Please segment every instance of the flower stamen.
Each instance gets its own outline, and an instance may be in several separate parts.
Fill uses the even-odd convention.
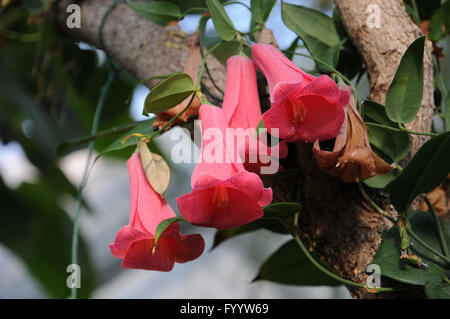
[[[212,201],[218,208],[225,207],[228,205],[229,199],[228,195],[227,188],[222,186],[217,186],[219,187],[215,187]]]

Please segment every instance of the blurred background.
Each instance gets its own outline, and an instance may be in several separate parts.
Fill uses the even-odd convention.
[[[76,208],[77,188],[81,182],[87,157],[86,142],[73,141],[89,134],[95,107],[102,87],[110,70],[103,53],[84,43],[77,43],[58,31],[51,21],[39,21],[37,30],[33,20],[40,1],[29,0],[24,5],[2,8],[0,12],[0,280],[0,298],[64,298],[68,296],[66,267],[70,262],[72,221]],[[206,240],[206,251],[198,260],[185,264],[176,264],[172,272],[166,273],[121,269],[119,260],[114,259],[110,253],[108,244],[113,241],[118,230],[129,221],[129,182],[125,161],[133,150],[106,153],[94,165],[83,193],[83,203],[80,234],[80,261],[82,272],[80,297],[105,298],[351,298],[345,287],[301,287],[282,285],[264,281],[253,281],[261,264],[279,247],[291,238],[263,230],[239,236],[223,243],[211,251],[215,230],[191,227],[183,229],[184,233],[200,232]],[[148,119],[142,115],[143,102],[149,90],[123,72],[110,91],[105,109],[100,120],[100,131]],[[176,210],[175,197],[190,191],[190,176],[193,165],[172,166],[172,181],[166,197]],[[277,2],[266,25],[274,31],[275,37],[282,49],[288,48],[297,36],[282,24],[280,0]],[[237,29],[247,32],[250,24],[250,15],[247,9],[239,5],[228,5],[226,9]],[[286,1],[311,7],[332,15],[334,6],[331,0]],[[195,32],[200,15],[190,15],[180,22],[180,27],[188,33]],[[164,155],[170,154],[170,132],[158,138],[154,145]],[[97,154],[119,137],[113,135],[96,140],[94,148]],[[306,70],[315,68],[309,59],[296,57],[294,61]],[[364,77],[359,84],[360,96],[365,97],[368,93],[368,82]],[[207,27],[208,37],[216,36],[210,20]],[[445,55],[449,56],[449,43],[442,43]],[[307,53],[299,41],[298,52]],[[445,70],[445,81],[449,84],[449,70]],[[251,4],[249,0],[240,2]]]

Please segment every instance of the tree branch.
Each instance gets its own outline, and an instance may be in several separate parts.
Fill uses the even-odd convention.
[[[126,4],[119,4],[111,13],[106,20],[103,30],[103,40],[106,53],[139,81],[153,76],[182,71],[187,60],[189,51],[187,45],[188,35],[175,25],[163,27],[154,24],[140,17]],[[69,4],[79,2],[72,0],[61,0],[57,8],[57,19],[61,28],[76,40],[88,43],[99,48],[98,29],[103,16],[114,0],[84,0],[79,4],[81,8],[81,29],[68,29],[66,24],[67,14],[66,9]],[[215,75],[214,79],[220,88],[225,88],[226,75],[224,66],[211,55],[207,60],[209,70]],[[220,96],[220,94],[209,79],[205,76],[205,84],[210,92]],[[149,84],[150,87],[154,82]]]

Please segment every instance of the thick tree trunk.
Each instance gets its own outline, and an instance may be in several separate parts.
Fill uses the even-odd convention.
[[[304,175],[301,179],[296,176],[266,178],[264,183],[273,187],[275,200],[280,201],[296,201],[299,193],[302,206],[300,221],[302,236],[316,255],[338,274],[347,279],[364,283],[366,279],[365,268],[371,261],[381,241],[381,233],[390,226],[389,222],[368,206],[360,194],[355,184],[343,184],[339,179],[322,173],[317,166],[312,155],[312,144],[298,144],[290,149],[291,154],[297,152],[298,156],[290,156],[293,165],[303,167]],[[346,28],[351,38],[360,51],[366,63],[371,85],[371,96],[375,101],[384,102],[386,93],[402,55],[410,43],[420,35],[420,31],[406,14],[402,3],[397,0],[335,0]],[[103,31],[105,47],[108,54],[139,80],[153,76],[183,70],[188,51],[186,46],[187,36],[176,27],[159,27],[139,17],[125,5],[119,5],[108,18]],[[113,0],[85,0],[81,2],[82,14],[82,28],[67,31],[76,38],[98,46],[97,31],[102,17]],[[423,105],[416,119],[408,126],[412,129],[420,131],[429,131],[433,106],[433,86],[432,81],[431,48],[428,42],[425,57],[425,85]],[[368,29],[366,22],[368,15],[366,11],[369,4],[379,5],[381,16],[380,29]],[[224,66],[212,57],[208,63],[216,81],[224,89],[226,76]],[[374,193],[375,200],[389,211],[395,213],[383,194]],[[66,19],[65,6],[72,1],[61,1],[59,19],[64,28]],[[363,289],[350,289],[356,298],[372,297]],[[413,138],[414,153],[425,140],[418,138]],[[208,87],[213,88],[209,81]]]
[[[384,104],[386,95],[402,56],[410,44],[423,33],[420,29],[407,14],[402,0],[334,0],[345,27],[350,37],[359,50],[366,64],[371,88],[370,98],[375,101]],[[424,90],[422,106],[415,119],[406,126],[414,131],[430,131],[434,105],[433,65],[431,56],[432,44],[427,39],[424,57]],[[412,141],[412,153],[414,154],[428,138],[423,136],[413,136]],[[379,14],[379,26],[372,25],[371,15],[376,14],[376,9]]]

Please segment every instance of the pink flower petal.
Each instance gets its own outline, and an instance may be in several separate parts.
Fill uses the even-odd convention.
[[[122,263],[122,268],[141,269],[163,271],[171,271],[174,265],[175,259],[173,251],[170,245],[167,241],[162,240],[158,242],[158,246],[154,254],[153,252],[152,254],[154,239],[141,239],[133,242],[128,249]]]

